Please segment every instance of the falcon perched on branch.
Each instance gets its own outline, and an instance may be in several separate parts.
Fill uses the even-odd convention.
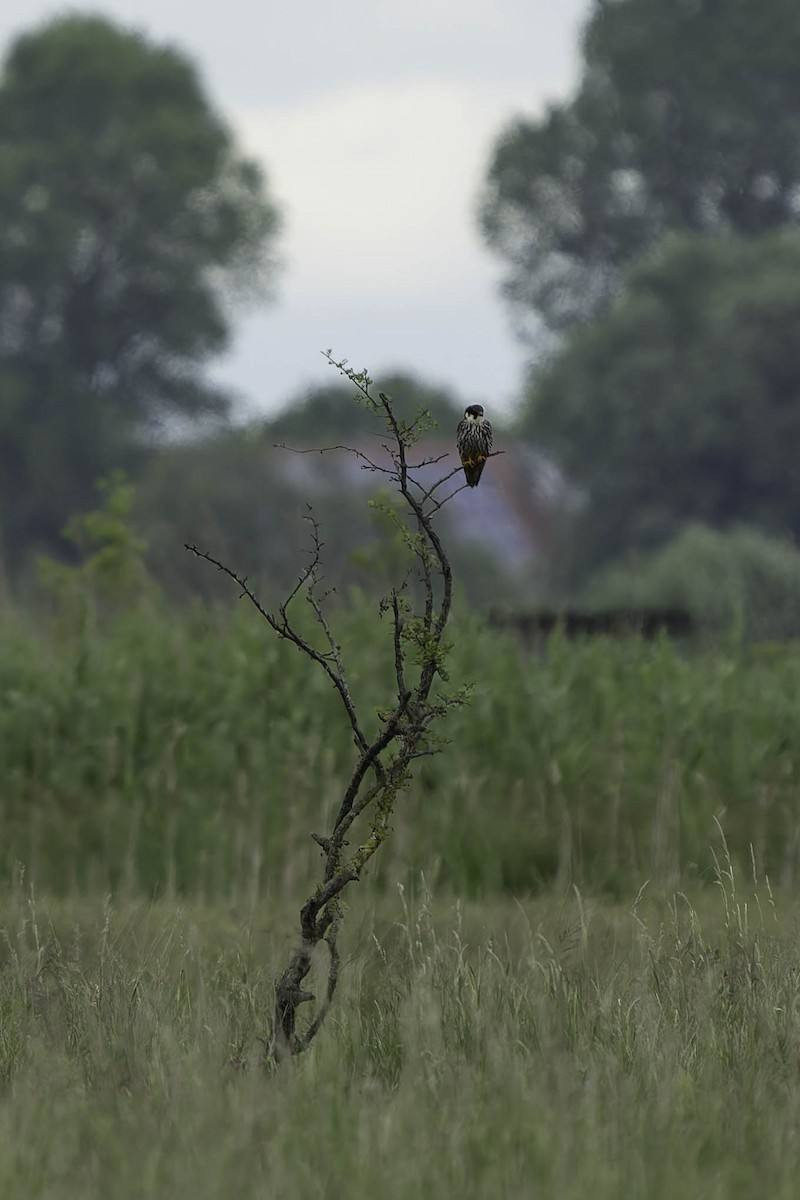
[[[457,429],[457,448],[464,471],[467,484],[471,487],[477,486],[487,458],[491,452],[493,436],[491,424],[484,416],[484,408],[477,403],[467,407],[463,418],[459,423]]]

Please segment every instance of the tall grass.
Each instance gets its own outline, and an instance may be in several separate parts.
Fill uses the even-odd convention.
[[[795,912],[774,910],[768,890],[741,896],[733,865],[723,858],[716,891],[618,906],[573,896],[451,907],[424,894],[414,903],[387,897],[353,928],[336,1009],[309,1054],[269,1078],[259,1068],[260,1045],[280,943],[272,913],[259,906],[160,902],[111,907],[96,900],[38,901],[24,883],[4,894],[0,924],[0,1193],[28,1197],[236,1197],[358,1198],[593,1196],[596,1200],[795,1197],[800,1169],[800,971]]]
[[[466,613],[455,619],[451,679],[476,681],[472,704],[448,718],[441,754],[421,761],[417,778],[397,810],[395,835],[375,870],[384,887],[420,869],[464,895],[533,891],[553,880],[623,892],[649,877],[667,886],[714,869],[707,848],[721,819],[735,860],[749,861],[752,848],[758,870],[787,885],[795,880],[799,866],[800,654],[795,645],[679,651],[667,642],[566,642],[557,636],[536,654]],[[228,897],[295,894],[308,879],[317,849],[309,837],[336,805],[353,760],[351,739],[328,681],[290,647],[277,641],[250,610],[174,612],[152,605],[125,613],[105,631],[59,635],[6,616],[0,634],[0,871],[22,862],[38,885],[64,892],[94,888]],[[355,596],[334,617],[367,725],[392,694],[389,634],[372,607]]]

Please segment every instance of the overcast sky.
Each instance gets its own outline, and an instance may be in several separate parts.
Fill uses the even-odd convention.
[[[170,41],[193,58],[214,101],[233,128],[243,148],[264,163],[271,192],[283,211],[284,228],[279,249],[283,264],[273,305],[237,318],[233,348],[214,373],[237,390],[250,412],[275,409],[316,381],[333,379],[319,352],[326,347],[377,374],[390,369],[411,370],[430,382],[450,386],[465,400],[508,409],[519,387],[525,358],[496,289],[502,268],[482,247],[474,214],[493,138],[514,114],[539,112],[547,102],[568,97],[577,80],[579,33],[591,0],[282,0],[232,0],[204,7],[195,0],[105,0],[76,10],[101,12],[158,40]],[[68,9],[42,0],[2,0],[0,36],[5,47],[16,34]]]

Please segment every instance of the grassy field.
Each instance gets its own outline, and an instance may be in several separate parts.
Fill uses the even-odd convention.
[[[347,939],[350,944],[335,1012],[308,1055],[268,1077],[258,1065],[273,972],[284,947],[285,913],[257,905],[37,899],[19,882],[4,896],[0,963],[0,1194],[32,1198],[269,1196],[299,1198],[535,1197],[651,1198],[796,1196],[800,1165],[800,962],[797,902],[739,893],[725,863],[719,885],[692,898],[643,895],[628,905],[567,895],[461,904],[419,896],[361,897]]]
[[[285,963],[301,902],[319,860],[309,831],[322,831],[350,770],[352,748],[331,689],[292,649],[271,639],[249,610],[175,614],[151,603],[91,631],[34,628],[8,614],[0,634],[0,1046],[0,1195],[34,1198],[271,1196],[293,1198],[578,1198],[795,1197],[800,1176],[800,902],[794,897],[800,850],[798,811],[800,654],[794,646],[746,646],[734,638],[713,648],[599,640],[527,650],[464,613],[455,621],[451,677],[476,681],[471,704],[449,718],[442,754],[422,761],[416,781],[395,811],[395,835],[349,898],[340,989],[330,1018],[307,1056],[269,1076],[260,1065],[276,973]],[[383,682],[389,654],[377,616],[356,597],[335,618],[365,722],[391,697]]]

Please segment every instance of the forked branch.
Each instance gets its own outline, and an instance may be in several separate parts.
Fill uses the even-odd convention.
[[[341,651],[320,593],[322,548],[318,525],[310,513],[311,558],[276,614],[267,610],[242,576],[208,552],[190,544],[186,548],[230,577],[278,637],[288,640],[325,672],[338,694],[353,735],[356,758],[330,830],[310,834],[322,851],[323,862],[320,880],[301,908],[298,944],[276,982],[272,1025],[265,1040],[269,1063],[304,1051],[322,1027],[336,989],[340,968],[337,941],[342,914],[342,895],[350,884],[359,880],[366,865],[389,835],[396,796],[408,785],[415,760],[437,750],[430,728],[452,708],[467,699],[467,688],[446,691],[444,635],[452,606],[452,573],[448,558],[433,520],[445,501],[433,499],[439,484],[425,488],[414,476],[414,471],[434,459],[410,468],[406,453],[429,423],[424,414],[408,425],[399,420],[389,395],[373,396],[367,371],[356,372],[327,352],[325,358],[351,381],[360,402],[383,419],[390,466],[374,462],[362,449],[332,446],[355,455],[364,469],[386,474],[404,502],[401,514],[392,513],[410,553],[410,569],[379,606],[382,614],[390,616],[393,664],[390,705],[377,713],[381,728],[369,739],[365,731],[371,725],[357,711]],[[317,998],[305,986],[320,941],[328,948],[327,983],[316,1012],[303,1028],[298,1028],[298,1010]],[[292,617],[292,606],[304,595],[321,630],[324,649],[317,649],[299,630]],[[455,473],[448,472],[439,483],[443,483]]]

